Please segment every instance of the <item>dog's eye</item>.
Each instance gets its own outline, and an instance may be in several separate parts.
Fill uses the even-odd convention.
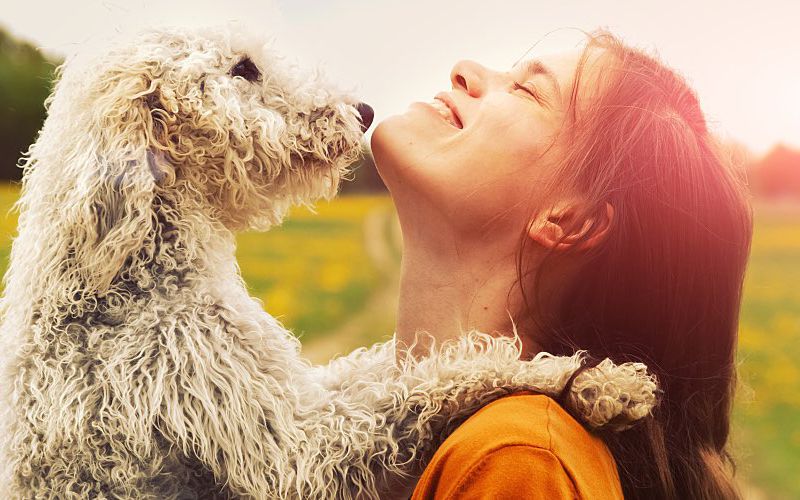
[[[239,76],[251,82],[258,80],[261,74],[257,67],[249,57],[245,57],[234,66],[230,71],[231,76]]]

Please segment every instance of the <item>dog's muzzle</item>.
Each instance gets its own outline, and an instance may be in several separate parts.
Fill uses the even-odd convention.
[[[366,132],[372,123],[374,118],[374,111],[372,107],[365,103],[359,102],[355,107],[359,114],[360,118],[362,132]]]

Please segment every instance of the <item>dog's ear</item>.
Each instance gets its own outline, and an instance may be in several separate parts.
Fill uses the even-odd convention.
[[[152,171],[157,168],[154,156],[148,149],[134,155],[126,155],[122,158],[100,158],[100,174],[73,214],[74,228],[80,235],[72,249],[79,271],[89,290],[102,293],[108,290],[117,274],[122,270],[126,260],[138,258],[139,252],[154,235],[156,220],[153,205],[156,181]]]
[[[50,101],[48,117],[26,164],[21,200],[26,211],[37,220],[35,233],[42,239],[35,250],[46,267],[40,272],[60,275],[52,278],[64,283],[63,291],[76,315],[89,302],[80,296],[106,292],[125,265],[126,259],[141,259],[142,251],[154,248],[149,242],[156,234],[158,194],[166,192],[175,178],[175,170],[168,161],[172,158],[153,142],[153,117],[144,99],[157,92],[157,81],[152,68],[139,65],[117,66],[105,64],[68,66],[58,81]]]
[[[142,103],[145,119],[145,126],[147,127],[151,141],[159,143],[168,143],[168,139],[165,137],[166,131],[165,121],[173,119],[169,110],[170,106],[163,102],[163,98],[160,90],[156,87],[151,87],[147,94],[143,95],[140,102]]]
[[[152,85],[135,99],[129,99],[114,106],[120,117],[118,129],[93,129],[95,150],[88,155],[86,171],[82,172],[78,186],[82,193],[70,216],[74,235],[72,249],[79,273],[89,290],[101,293],[107,291],[128,260],[132,261],[147,257],[141,252],[155,237],[157,221],[154,205],[155,194],[158,186],[174,180],[174,172],[163,153],[153,145],[156,125],[149,106],[158,98]]]

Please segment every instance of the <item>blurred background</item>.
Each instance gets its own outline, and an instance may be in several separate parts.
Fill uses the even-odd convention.
[[[7,210],[18,196],[19,158],[34,140],[45,116],[43,102],[50,90],[54,69],[67,55],[84,47],[101,48],[107,36],[149,25],[206,25],[230,21],[274,36],[282,51],[306,66],[319,66],[341,87],[351,90],[376,109],[376,121],[449,88],[449,70],[457,60],[467,58],[497,69],[509,68],[521,56],[571,48],[582,39],[580,31],[605,26],[631,44],[656,52],[665,62],[685,76],[697,92],[712,130],[726,142],[735,161],[744,165],[754,197],[756,226],[742,312],[739,351],[740,386],[735,411],[733,442],[740,477],[748,498],[800,499],[800,237],[800,53],[795,32],[800,10],[793,1],[766,0],[748,5],[719,1],[628,2],[458,1],[254,1],[89,1],[79,3],[28,1],[3,6],[0,17],[0,272],[5,273],[11,241],[16,231],[16,214]],[[282,226],[267,233],[246,233],[239,236],[238,259],[251,292],[300,337],[309,356],[319,362],[362,345],[392,337],[401,239],[392,204],[365,148],[366,157],[338,200],[318,205],[316,214],[297,209]]]

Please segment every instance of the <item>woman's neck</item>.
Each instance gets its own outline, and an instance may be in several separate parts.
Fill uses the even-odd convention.
[[[463,244],[454,240],[442,245],[418,245],[413,241],[405,240],[401,270],[400,287],[396,333],[399,340],[408,343],[413,341],[417,332],[426,332],[438,342],[459,337],[461,333],[474,329],[493,334],[513,335],[512,313],[513,303],[509,305],[509,293],[516,280],[516,264],[513,252],[503,252],[499,246],[486,242]],[[420,347],[426,347],[431,339],[421,335],[418,340]]]

